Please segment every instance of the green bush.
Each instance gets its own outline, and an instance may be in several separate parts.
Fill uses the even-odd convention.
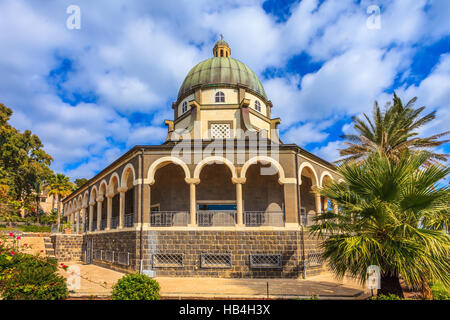
[[[439,283],[435,283],[431,288],[434,301],[435,300],[450,300],[450,291],[446,289],[443,285]]]
[[[375,296],[377,297],[372,297],[371,300],[404,300],[404,299],[394,294],[384,295],[380,294],[382,295]]]
[[[112,296],[112,300],[159,300],[160,298],[159,291],[161,290],[157,281],[145,275],[137,274],[128,274],[121,278],[113,287]]]
[[[49,232],[51,231],[51,227],[49,226],[45,226],[27,225],[23,225],[25,226],[20,226],[20,229],[24,232],[37,232],[41,233],[45,232]]]
[[[9,245],[2,239],[0,239],[0,296],[6,300],[50,300],[65,299],[68,295],[67,285],[65,279],[57,273],[57,260],[48,258],[15,252],[14,245]]]

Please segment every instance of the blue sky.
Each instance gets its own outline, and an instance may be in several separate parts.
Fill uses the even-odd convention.
[[[210,1],[202,0],[170,1],[136,1],[120,0],[72,1],[0,0],[0,41],[3,50],[0,56],[0,101],[15,111],[11,123],[22,130],[30,129],[41,137],[46,149],[55,159],[52,169],[75,178],[92,176],[136,144],[160,144],[168,133],[163,120],[172,118],[171,104],[176,98],[179,86],[192,66],[212,56],[212,47],[222,33],[230,45],[233,57],[246,63],[258,74],[273,105],[272,116],[281,118],[280,134],[284,142],[294,143],[330,161],[338,159],[338,149],[342,147],[341,134],[352,132],[351,117],[371,112],[375,99],[382,105],[391,99],[394,89],[404,102],[418,95],[418,105],[437,112],[437,120],[421,130],[421,134],[428,135],[450,130],[450,0],[390,0],[368,1],[341,0],[263,1],[250,0]],[[69,30],[66,26],[67,6],[77,4],[81,10],[81,30]],[[381,8],[380,29],[368,28],[373,17],[366,11],[371,4]],[[450,153],[448,145],[438,151]]]

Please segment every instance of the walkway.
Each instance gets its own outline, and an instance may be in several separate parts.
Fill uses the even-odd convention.
[[[339,282],[330,273],[304,279],[234,279],[212,278],[187,278],[157,277],[156,280],[160,283],[162,299],[263,299],[267,298],[267,282],[270,299],[285,299],[308,298],[315,295],[322,299],[364,299],[369,293],[356,282],[348,279]],[[66,265],[80,267],[81,275],[81,288],[70,294],[74,297],[84,297],[89,298],[90,296],[105,297],[110,295],[112,285],[125,274],[96,266],[70,263]],[[61,271],[66,278],[70,275],[66,272]]]

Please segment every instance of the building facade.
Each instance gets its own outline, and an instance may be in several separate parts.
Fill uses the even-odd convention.
[[[332,180],[340,179],[333,165],[295,145],[282,143],[278,135],[279,118],[271,119],[272,103],[268,99],[259,79],[248,66],[231,57],[231,49],[225,41],[219,40],[213,49],[213,57],[200,63],[189,72],[179,91],[177,101],[172,104],[174,119],[165,121],[169,133],[163,144],[136,146],[100,172],[82,187],[63,200],[64,215],[73,223],[75,232],[82,235],[84,261],[119,270],[140,271],[156,276],[271,277],[300,277],[307,269],[315,274],[321,269],[317,242],[309,236],[307,229],[315,213],[330,207],[329,201],[313,193],[314,188],[322,186]]]

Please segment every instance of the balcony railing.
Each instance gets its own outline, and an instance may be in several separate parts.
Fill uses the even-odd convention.
[[[185,211],[158,211],[156,212],[151,212],[150,217],[150,222],[151,226],[160,227],[183,226],[187,226],[189,219],[189,213]]]
[[[249,227],[268,226],[275,226],[284,227],[284,211],[244,211],[244,224]]]
[[[310,226],[315,224],[315,222],[313,220],[316,215],[314,212],[308,213],[302,210],[300,217],[301,218],[301,222],[303,226]]]
[[[126,214],[125,217],[124,223],[124,227],[133,227],[134,223],[134,214],[132,213],[130,214]]]
[[[111,220],[111,229],[115,229],[118,228],[119,221],[119,217],[117,215],[116,217],[112,217]]]
[[[101,228],[99,229],[104,230],[105,230],[107,225],[107,223],[106,219],[102,219],[101,222]]]
[[[236,211],[232,211],[224,210],[220,211],[202,210],[198,210],[197,213],[197,222],[198,226],[204,227],[219,226],[234,226],[236,223]]]

